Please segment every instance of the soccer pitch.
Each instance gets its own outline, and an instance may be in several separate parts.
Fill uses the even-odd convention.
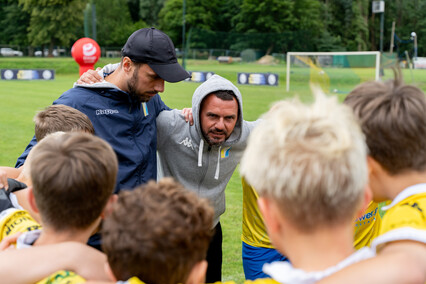
[[[17,157],[21,154],[32,137],[34,132],[34,125],[32,119],[36,112],[49,105],[66,90],[72,87],[73,83],[78,79],[78,67],[75,63],[75,73],[57,71],[55,81],[10,81],[0,80],[0,150],[0,166],[14,166]],[[297,96],[303,101],[311,101],[312,97],[309,87],[309,71],[299,69],[294,71],[291,83],[291,91],[287,93],[285,86],[285,64],[269,65],[247,64],[249,63],[220,64],[214,61],[187,61],[187,71],[210,71],[229,79],[240,89],[243,97],[243,115],[246,120],[254,120],[260,117],[276,101],[291,97]],[[242,208],[242,193],[240,177],[237,169],[226,189],[227,209],[221,220],[223,231],[223,281],[233,280],[240,284],[244,278],[241,257],[241,230]],[[180,109],[184,107],[190,107],[193,92],[201,84],[189,82],[181,82],[177,83],[166,83],[165,91],[161,96],[163,100],[169,107]],[[237,72],[270,73],[275,73],[279,75],[279,86],[253,86],[237,84]],[[426,71],[420,70],[404,70],[404,77],[407,83],[414,81],[417,86],[426,91],[426,81],[425,77]],[[355,70],[335,69],[326,72],[330,74],[337,73],[341,78],[345,78],[345,71],[350,78]],[[55,60],[55,65],[59,66],[56,59],[44,59],[39,65],[29,68],[52,68],[51,63]],[[339,87],[347,92],[353,88],[354,81],[341,79]],[[335,94],[341,101],[345,97],[345,92]],[[392,78],[391,70],[385,70],[386,78]],[[0,61],[0,68],[5,68],[6,64],[3,57]],[[18,64],[17,68],[25,68],[20,59],[16,59]],[[371,73],[371,70],[356,70],[357,73]],[[7,68],[12,68],[13,63],[7,61]],[[100,66],[108,62],[107,59],[102,59]],[[63,59],[69,64],[69,59]]]

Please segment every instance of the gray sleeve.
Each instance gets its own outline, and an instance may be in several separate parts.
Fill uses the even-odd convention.
[[[173,110],[167,110],[161,111],[157,117],[156,121],[157,127],[157,148],[160,149],[165,141],[167,140],[174,131],[176,131],[176,122],[181,119],[183,119],[183,116],[181,115],[181,111],[176,109],[171,109]]]
[[[255,121],[244,121],[243,123],[245,128],[246,127],[247,127],[250,133],[262,120],[263,119],[258,119]]]

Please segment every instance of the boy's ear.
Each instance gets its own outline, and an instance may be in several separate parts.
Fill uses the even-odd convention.
[[[379,162],[372,157],[368,155],[367,157],[368,171],[370,177],[373,176],[380,174],[383,172],[386,172],[383,168]]]
[[[111,268],[108,262],[105,262],[104,267],[105,272],[108,277],[109,277],[111,281],[116,282],[117,282],[117,280],[114,274],[113,273]]]
[[[185,284],[196,284],[205,283],[205,280],[207,268],[208,264],[206,260],[202,260],[194,265],[194,266],[191,270],[187,280]]]
[[[34,195],[33,188],[34,187],[30,186],[28,188],[28,202],[31,209],[33,211],[36,213],[39,213],[38,207],[37,207]]]
[[[104,209],[101,214],[101,218],[104,219],[109,215],[110,215],[113,209],[114,204],[117,202],[118,196],[117,194],[112,194],[107,203]]]

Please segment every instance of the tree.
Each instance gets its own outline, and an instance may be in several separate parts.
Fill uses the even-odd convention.
[[[369,36],[368,22],[368,18],[371,8],[371,0],[360,0],[356,1],[350,0],[329,0],[331,1],[326,1],[327,9],[330,14],[329,22],[327,24],[327,29],[331,36],[341,38],[343,45],[346,50],[358,51],[367,50],[369,49],[369,44],[368,40]]]
[[[19,4],[22,5],[24,11],[30,13],[30,24],[28,28],[28,38],[30,43],[34,46],[49,45],[49,54],[52,54],[53,46],[56,45],[69,45],[72,40],[76,39],[76,30],[78,27],[82,27],[83,17],[83,11],[87,1],[85,0],[19,0]]]
[[[141,28],[147,27],[146,23],[142,21],[133,22],[126,0],[117,0],[113,1],[107,0],[95,0],[97,17],[96,16],[97,36],[97,43],[103,46],[109,46],[122,47],[133,32]]]
[[[240,12],[233,17],[234,30],[238,32],[243,32],[249,34],[260,34],[256,38],[255,36],[251,42],[245,42],[255,48],[266,49],[267,54],[271,53],[274,49],[280,52],[285,52],[292,49],[313,50],[313,41],[321,32],[323,26],[320,18],[321,4],[316,0],[243,0]]]
[[[418,52],[419,56],[426,51],[424,47],[426,32],[426,24],[425,20],[426,16],[426,5],[425,0],[406,1],[398,0],[386,1],[385,14],[384,39],[384,49],[388,50],[390,41],[392,22],[395,21],[396,26],[395,31],[399,38],[405,41],[410,40],[410,36],[412,32],[416,32],[418,39]],[[413,51],[414,48],[413,43],[399,44],[396,42],[398,44],[400,56],[405,57],[404,51],[407,50],[412,57]],[[376,17],[375,22],[370,23],[374,28],[375,33],[379,35],[379,17]],[[380,41],[376,40],[377,44]]]
[[[141,19],[149,25],[152,26],[156,26],[158,23],[158,16],[160,11],[163,7],[165,2],[165,0],[140,0],[139,3],[139,14]]]
[[[26,46],[29,45],[27,34],[27,28],[29,25],[30,20],[30,16],[28,12],[23,11],[21,7],[16,3],[9,1],[9,4],[2,4],[3,9],[0,8],[0,26],[2,26],[2,29],[0,29],[0,38],[3,43]]]
[[[188,32],[191,28],[195,28],[210,31],[217,30],[219,26],[227,23],[220,23],[220,21],[224,19],[224,15],[222,14],[224,7],[228,5],[223,3],[227,1],[213,0],[186,0],[186,14],[185,19],[186,25],[186,29]],[[159,15],[159,27],[170,36],[174,43],[181,43],[182,35],[183,13],[183,0],[170,0],[166,2]],[[198,45],[197,47],[197,39],[191,37],[191,42],[196,45],[191,47],[201,48],[204,46]],[[198,40],[199,45],[203,43]]]

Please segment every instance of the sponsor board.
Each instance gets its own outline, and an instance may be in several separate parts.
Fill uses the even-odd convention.
[[[238,84],[247,85],[261,85],[278,86],[278,81],[279,77],[278,74],[268,73],[238,73],[237,80],[238,78]]]
[[[51,69],[1,69],[1,79],[4,80],[53,80],[55,76],[55,71]]]
[[[195,82],[200,83],[204,82],[216,73],[212,72],[208,72],[194,71],[187,71],[190,73],[191,77],[187,79],[186,80],[186,81],[191,82]]]

